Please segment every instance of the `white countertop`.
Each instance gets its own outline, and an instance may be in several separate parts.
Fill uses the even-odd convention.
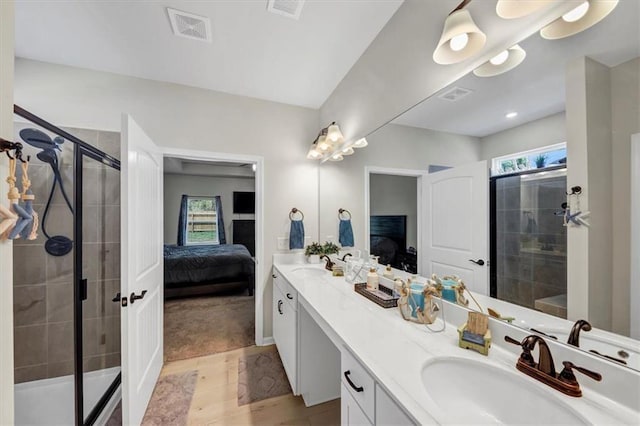
[[[508,344],[494,340],[488,356],[458,348],[457,324],[447,324],[444,332],[436,333],[419,324],[408,322],[402,319],[397,309],[384,309],[355,292],[352,285],[346,282],[343,277],[332,277],[328,271],[326,275],[313,277],[292,272],[302,266],[322,269],[324,264],[318,265],[284,264],[274,257],[274,266],[298,292],[298,301],[314,316],[322,319],[321,327],[335,336],[374,376],[377,382],[420,424],[439,423],[444,424],[453,422],[452,413],[443,412],[430,397],[422,383],[421,372],[425,363],[435,357],[454,357],[472,359],[490,364],[522,375],[532,387],[537,387],[570,407],[594,424],[637,424],[640,420],[638,412],[594,392],[583,389],[584,394],[582,398],[569,397],[515,370],[517,355],[501,346]],[[461,313],[445,310],[445,319],[459,321]],[[441,329],[443,324],[440,319],[430,328]],[[591,379],[579,377],[579,381],[583,382]],[[501,398],[498,392],[495,398]]]

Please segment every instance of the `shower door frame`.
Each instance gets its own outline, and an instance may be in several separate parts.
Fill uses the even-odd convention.
[[[120,372],[98,401],[85,420],[84,415],[83,325],[82,303],[85,292],[83,287],[82,270],[83,251],[82,244],[77,244],[78,241],[82,241],[82,204],[83,158],[87,157],[120,172],[121,168],[121,161],[22,108],[14,103],[14,113],[30,122],[62,137],[74,144],[73,193],[74,204],[73,219],[73,238],[74,246],[73,273],[74,293],[73,297],[74,329],[74,400],[75,424],[79,426],[93,425],[121,384],[121,374]]]
[[[489,232],[490,238],[489,257],[491,266],[489,272],[489,297],[497,299],[497,272],[498,268],[497,261],[497,214],[496,183],[499,179],[512,177],[529,175],[544,172],[549,172],[558,170],[567,169],[567,164],[560,164],[562,165],[546,167],[542,169],[534,169],[501,175],[491,176],[489,180]]]

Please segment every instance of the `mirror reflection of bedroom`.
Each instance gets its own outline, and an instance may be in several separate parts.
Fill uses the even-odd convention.
[[[255,173],[253,163],[211,162],[164,157],[164,334],[165,362],[173,361],[224,352],[255,344],[255,303],[254,298],[255,262]]]
[[[418,179],[414,176],[406,176],[371,173],[369,177],[369,212],[370,220],[369,227],[370,249],[371,254],[378,257],[378,262],[382,265],[387,265],[411,273],[417,273],[417,193]]]

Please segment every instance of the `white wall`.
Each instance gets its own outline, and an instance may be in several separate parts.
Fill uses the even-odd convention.
[[[225,177],[199,176],[179,174],[164,174],[164,244],[176,244],[177,239],[178,219],[182,194],[201,196],[221,196],[223,214],[227,243],[232,243],[233,239],[232,226],[233,219],[255,219],[255,214],[233,214],[233,191],[255,192],[255,179],[251,178]]]
[[[364,174],[365,166],[418,170],[426,170],[430,164],[453,166],[471,163],[480,160],[480,142],[477,138],[394,124],[390,124],[383,127],[368,137],[369,146],[356,150],[354,155],[348,156],[341,162],[325,162],[320,168],[320,239],[325,240],[330,235],[337,237],[338,227],[337,213],[339,208],[345,208],[351,212],[355,243],[356,248],[365,248],[365,213]]]
[[[526,123],[520,126],[509,129],[481,138],[481,158],[489,161],[494,158],[510,154],[534,149],[558,143],[566,142],[566,124],[565,113],[561,112],[550,116]]]
[[[304,160],[310,143],[319,128],[318,111],[178,85],[22,59],[16,59],[15,98],[17,104],[57,125],[75,127],[120,131],[120,113],[129,113],[158,145],[168,147],[260,156],[264,157],[264,261],[263,267],[265,291],[262,295],[264,306],[265,336],[271,336],[271,304],[272,286],[271,277],[272,255],[276,250],[276,237],[288,233],[288,213],[294,205],[304,211],[306,234],[317,240],[318,218],[318,167],[316,163]]]
[[[0,241],[0,365],[0,424],[5,425],[14,424],[14,405],[13,334],[13,261],[12,242]],[[0,136],[7,140],[13,140],[13,89],[14,67],[14,1],[0,1]],[[3,153],[0,157],[0,185],[1,203],[6,206],[5,195],[9,190],[4,178],[8,173],[8,165],[7,158]]]
[[[370,187],[370,215],[404,215],[407,217],[406,229],[406,243],[407,247],[412,247],[417,248],[417,177],[388,175],[382,174],[370,174],[370,179],[369,183]]]

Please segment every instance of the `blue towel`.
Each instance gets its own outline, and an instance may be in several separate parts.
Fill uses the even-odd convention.
[[[289,248],[292,249],[300,249],[304,248],[304,228],[302,220],[292,220],[291,223],[290,235]]]
[[[354,247],[354,239],[352,227],[350,219],[340,219],[339,228],[339,241],[342,247]]]

